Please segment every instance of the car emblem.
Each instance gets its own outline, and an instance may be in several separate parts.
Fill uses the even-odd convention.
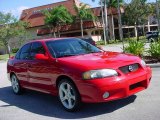
[[[130,65],[128,68],[131,73],[133,70],[133,66]]]

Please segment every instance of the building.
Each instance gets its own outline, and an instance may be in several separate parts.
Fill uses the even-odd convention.
[[[50,10],[56,6],[62,5],[66,7],[69,12],[73,15],[76,15],[76,10],[75,12],[74,6],[80,7],[81,4],[84,4],[79,1],[80,0],[66,0],[64,1],[55,3],[41,6],[36,7],[28,9],[22,11],[22,13],[20,17],[20,20],[28,22],[30,25],[28,29],[27,27],[27,30],[31,36],[29,39],[33,40],[34,39],[38,39],[52,37],[50,29],[45,25],[44,20],[45,16],[43,15],[41,11],[44,10]],[[94,14],[99,18],[97,21],[93,21],[89,20],[88,21],[84,21],[83,28],[84,26],[84,36],[86,37],[90,37],[94,40],[97,41],[101,40],[103,36],[103,32],[102,11],[101,7],[97,7],[95,8],[91,8]],[[111,39],[118,39],[119,37],[118,18],[118,12],[116,8],[109,8],[107,9],[108,13],[108,21],[109,31],[109,35]],[[61,37],[81,37],[81,34],[80,23],[78,20],[76,23],[72,24],[62,25],[60,28]],[[139,25],[142,36],[147,31],[156,30],[158,25],[154,17],[153,16],[149,16],[148,19],[148,23],[144,25],[140,26]],[[128,26],[124,24],[123,25],[122,27],[123,31],[123,36],[125,37],[132,36],[130,37],[137,36],[136,33],[137,28],[134,26]],[[19,43],[15,40],[12,40],[11,43],[11,48],[19,46],[16,44]],[[124,12],[124,10],[122,7],[121,9],[121,14],[125,13]],[[129,33],[130,35],[127,34]]]
[[[50,37],[51,36],[49,28],[46,26],[45,25],[44,20],[45,16],[43,15],[41,11],[44,10],[51,10],[53,7],[61,5],[64,5],[67,9],[72,15],[76,15],[76,11],[74,9],[75,4],[78,8],[81,4],[82,3],[78,0],[67,0],[65,1],[59,2],[42,6],[40,6],[24,10],[23,11],[21,15],[20,20],[25,21],[30,23],[30,27],[26,30],[28,31],[33,35],[31,36],[35,39],[40,38]],[[103,35],[103,29],[101,13],[101,7],[97,7],[95,8],[91,8],[93,12],[99,19],[98,21],[84,21],[83,28],[84,26],[84,36],[87,37],[92,37],[95,41],[99,41]],[[81,23],[77,21],[76,24],[64,25],[62,25],[60,29],[61,37],[80,37],[81,35],[80,24]],[[118,26],[117,14],[117,10],[113,8],[108,10],[108,14],[109,16],[112,15],[112,17],[113,18],[109,19],[110,34],[114,34],[114,28],[112,28],[113,25]]]

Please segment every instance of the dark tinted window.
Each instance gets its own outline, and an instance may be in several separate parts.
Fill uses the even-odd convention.
[[[15,58],[18,59],[20,59],[20,55],[21,51],[20,49],[16,54]]]
[[[30,59],[30,50],[31,44],[28,44],[24,45],[21,49],[20,55],[20,59],[24,59],[25,60]]]
[[[91,38],[80,38],[83,40],[95,46],[95,41]]]
[[[32,42],[31,53],[31,59],[34,59],[36,54],[41,53],[41,54],[45,54],[45,51],[42,44],[39,42],[34,42],[33,44]]]
[[[152,34],[152,32],[148,32],[145,34]]]
[[[93,41],[91,38],[82,38],[82,40],[83,40],[90,43]]]
[[[46,42],[47,46],[48,46],[49,50],[54,57],[64,57],[78,55],[83,54],[87,54],[92,53],[101,52],[101,50],[94,46],[90,44],[89,43],[79,39],[73,38],[71,39],[65,39],[61,40],[51,41]]]

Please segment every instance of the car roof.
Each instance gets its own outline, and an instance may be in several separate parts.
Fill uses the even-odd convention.
[[[76,38],[74,37],[63,37],[65,38],[61,37],[62,38],[51,38],[43,39],[33,40],[27,43],[40,42],[52,41],[59,40],[72,38]]]

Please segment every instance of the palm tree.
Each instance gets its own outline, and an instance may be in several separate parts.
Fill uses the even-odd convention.
[[[111,15],[112,25],[113,39],[115,39],[114,28],[114,20],[112,12],[112,8],[118,8],[117,10],[119,11],[117,12],[120,13],[120,8],[119,10],[118,6],[121,6],[123,4],[124,0],[100,0],[100,4],[101,3],[105,4],[106,3],[108,8],[111,10]],[[106,12],[104,16],[107,16],[107,14]],[[121,17],[118,17],[120,19],[117,21],[121,21],[120,18]],[[93,2],[96,0],[92,0]],[[108,25],[108,21],[106,24]],[[118,16],[120,15],[118,13]],[[119,29],[121,29],[120,27]],[[121,35],[120,34],[120,36],[121,36]]]
[[[156,13],[158,21],[158,31],[160,31],[160,26],[159,13],[160,15],[159,10],[159,3],[160,1],[158,0],[156,0]]]
[[[83,30],[84,32],[83,28],[83,24],[84,20],[94,20],[95,18],[95,17],[91,9],[87,7],[89,6],[86,4],[80,4],[80,7],[74,6],[76,7],[74,7],[76,12],[77,12],[76,18],[80,20],[81,30],[81,36],[84,37],[84,35]]]
[[[109,37],[108,32],[109,34],[108,21],[108,9],[106,8],[108,8],[107,4],[107,0],[103,0],[105,1],[101,0],[101,5],[103,2],[104,6],[104,10],[103,8],[104,12],[104,15],[105,27],[106,38],[104,39],[106,39],[105,44],[106,46],[106,40],[109,45]]]
[[[114,17],[113,17],[113,11],[112,10],[113,8],[116,8],[118,12],[118,13],[120,13],[120,9],[119,9],[119,6],[121,6],[123,4],[123,0],[110,0],[108,1],[108,7],[111,10],[112,32],[113,32],[113,36],[112,37],[113,37],[113,39],[115,39],[115,33],[114,33]],[[119,16],[120,16],[120,14],[118,14],[118,20],[120,22],[121,20],[120,19]],[[119,25],[119,31],[121,29]],[[122,34],[121,32],[119,34]],[[121,23],[118,23],[121,24]],[[121,36],[121,35],[120,35]],[[121,37],[120,38],[121,38]]]
[[[118,0],[118,18],[119,32],[120,40],[122,41],[123,49],[124,52],[124,46],[123,35],[122,24],[121,15],[120,4],[120,0]],[[123,2],[123,1],[122,0],[122,2]]]
[[[107,0],[100,0],[100,2],[99,2],[101,6],[102,15],[103,27],[104,41],[106,46],[106,43],[110,44],[109,43],[108,27],[108,19],[107,6]],[[95,2],[95,0],[91,0],[94,2]]]
[[[68,11],[63,5],[58,6],[54,7],[51,11],[46,10],[43,12],[45,16],[45,24],[48,25],[51,31],[52,35],[54,34],[54,37],[56,37],[56,32],[55,34],[56,29],[57,29],[59,37],[60,37],[60,25],[63,24],[72,23],[73,21],[72,16]]]
[[[100,19],[102,19],[103,29],[103,36],[105,44],[106,46],[107,38],[106,40],[106,35],[108,35],[108,33],[106,31],[106,23],[105,25],[106,21],[105,22],[106,18],[106,15],[105,17],[104,15],[104,9],[103,5],[102,0],[100,0],[101,12],[102,10],[101,14],[102,18]],[[104,16],[105,18],[104,20]]]

